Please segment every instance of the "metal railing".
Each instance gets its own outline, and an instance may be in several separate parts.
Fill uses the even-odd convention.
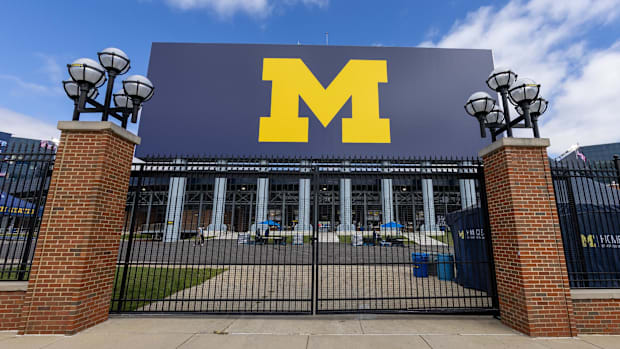
[[[586,163],[582,161],[552,163],[551,167],[560,224],[571,288],[620,288],[620,159],[614,161]]]
[[[134,164],[111,308],[112,312],[283,313],[419,312],[426,313],[495,313],[497,309],[493,262],[481,164],[475,159],[318,159],[185,158],[161,157]]]
[[[34,144],[0,149],[0,281],[14,280],[28,280],[31,265],[46,198],[55,156],[54,150]]]

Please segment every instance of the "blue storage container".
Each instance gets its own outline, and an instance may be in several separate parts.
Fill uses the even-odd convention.
[[[453,255],[449,254],[437,254],[437,275],[439,280],[445,280],[449,281],[453,280],[454,274],[453,260]]]
[[[419,277],[428,277],[428,254],[426,253],[415,253],[415,252],[411,254],[413,265],[414,276]]]

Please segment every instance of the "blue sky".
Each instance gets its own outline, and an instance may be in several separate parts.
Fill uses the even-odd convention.
[[[510,66],[524,77],[530,77],[543,84],[543,95],[552,101],[549,112],[543,119],[542,134],[552,138],[552,153],[557,154],[578,141],[581,145],[619,141],[620,101],[620,0],[578,0],[480,1],[464,0],[425,2],[418,1],[272,0],[187,0],[29,1],[4,1],[0,19],[0,115],[0,129],[25,137],[50,138],[57,135],[55,125],[58,120],[69,120],[73,104],[64,96],[60,81],[68,78],[65,65],[78,57],[96,58],[96,52],[111,45],[123,49],[132,59],[132,74],[146,74],[151,41],[190,42],[280,43],[323,44],[328,31],[330,45],[437,46],[445,47],[488,48],[493,50],[496,66]]]

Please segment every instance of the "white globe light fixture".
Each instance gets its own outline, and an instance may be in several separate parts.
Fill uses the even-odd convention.
[[[504,121],[504,112],[496,106],[495,107],[492,111],[487,114],[486,119],[486,126],[490,128],[496,128],[502,126],[502,125]]]
[[[126,73],[130,67],[130,61],[126,53],[117,48],[110,47],[98,52],[99,63],[107,70],[109,78],[108,86],[106,92],[106,100],[109,100],[111,95],[116,76]],[[102,120],[107,121],[109,113],[109,104],[105,104],[104,108]]]
[[[133,109],[133,103],[131,99],[125,93],[122,89],[113,94],[113,99],[116,107],[129,109]]]
[[[545,113],[548,107],[548,102],[545,98],[538,97],[530,103],[529,107],[530,115],[532,122],[532,127],[535,139],[540,137],[539,133],[538,120],[541,115]],[[523,116],[523,109],[519,106],[517,106],[516,109],[519,114]]]
[[[487,85],[493,90],[499,93],[502,99],[502,105],[504,112],[506,123],[506,128],[508,137],[512,137],[512,133],[511,122],[508,103],[508,88],[516,81],[518,76],[512,69],[504,67],[498,67],[491,72],[486,81]]]
[[[539,97],[540,85],[531,79],[521,78],[510,68],[498,67],[492,71],[485,81],[488,87],[502,96],[502,109],[486,92],[477,92],[471,95],[465,105],[466,112],[477,118],[480,124],[481,136],[485,138],[485,127],[489,128],[493,141],[496,141],[497,136],[506,132],[508,138],[513,136],[512,128],[532,128],[535,139],[539,138],[538,119],[547,109],[548,101]],[[510,117],[510,106],[508,102],[514,104],[519,115],[513,121]]]
[[[138,75],[133,75],[127,78],[123,83],[124,88],[113,95],[114,82],[117,75],[125,74],[130,68],[130,60],[125,52],[117,48],[109,47],[97,52],[99,63],[89,58],[81,58],[66,66],[73,81],[63,81],[63,87],[67,95],[76,102],[73,117],[73,121],[79,121],[80,113],[102,113],[101,121],[108,121],[108,117],[111,116],[121,121],[122,125],[125,129],[131,113],[131,122],[137,122],[138,112],[142,103],[149,100],[153,94],[153,84],[145,77]],[[108,81],[103,105],[95,100],[99,93],[97,89],[107,81]],[[113,98],[115,107],[110,106]],[[86,109],[86,103],[92,105]]]
[[[124,117],[123,124],[125,128],[127,123],[129,114],[133,111],[133,104],[132,99],[125,94],[124,90],[122,89],[113,94],[113,100],[115,105],[121,112]]]
[[[100,87],[106,81],[105,70],[100,64],[93,60],[88,58],[81,58],[68,65],[69,74],[73,80],[79,84],[87,84],[89,88],[93,86]]]
[[[480,124],[481,137],[486,137],[485,127],[486,117],[494,108],[496,104],[496,102],[488,93],[484,92],[476,92],[470,96],[464,107],[467,113],[472,116],[477,118]]]
[[[133,111],[132,122],[137,122],[137,117],[138,111],[142,103],[151,99],[153,95],[154,89],[152,82],[147,78],[143,76],[139,75],[132,75],[123,80],[123,89],[128,97],[130,97],[133,103]]]
[[[105,49],[98,53],[99,61],[104,68],[110,72],[114,72],[117,76],[125,73],[129,70],[130,66],[130,61],[126,53],[121,50],[117,48],[110,47]]]
[[[525,128],[532,128],[531,117],[529,111],[529,104],[538,97],[540,90],[540,84],[537,84],[534,80],[523,78],[514,82],[508,89],[508,93],[512,102],[523,110],[523,115],[525,119]]]
[[[72,80],[63,81],[63,88],[68,97],[73,100],[77,102],[80,93],[78,83]],[[96,99],[99,94],[97,87],[92,87],[87,94],[87,98],[92,99]]]

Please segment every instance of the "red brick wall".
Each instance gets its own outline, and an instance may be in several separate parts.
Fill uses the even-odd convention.
[[[522,332],[532,336],[576,336],[571,298],[550,170],[545,146],[527,146],[505,145],[483,156],[489,213],[492,233],[500,310],[502,322]]]
[[[17,330],[20,319],[25,293],[25,291],[0,291],[0,331]]]
[[[611,334],[620,335],[620,299],[573,299],[573,305],[577,329],[580,334]]]
[[[80,131],[73,130],[62,132],[32,267],[28,290],[25,298],[20,332],[30,334],[72,334],[106,320],[108,316],[110,300],[127,195],[134,144],[118,136],[110,130],[92,131]]]

